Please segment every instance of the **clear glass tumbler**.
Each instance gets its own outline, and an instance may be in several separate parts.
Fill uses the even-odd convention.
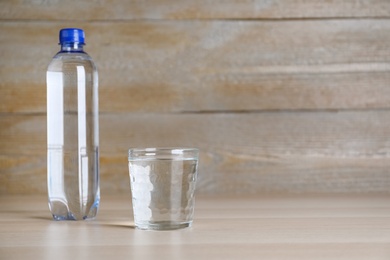
[[[193,219],[195,198],[194,197],[197,176],[198,160],[199,153],[198,149],[192,148],[134,148],[129,150],[129,170],[135,226],[140,229],[161,230],[166,230],[183,228],[191,226]]]

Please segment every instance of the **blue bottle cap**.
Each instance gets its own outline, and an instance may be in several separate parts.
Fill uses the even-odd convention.
[[[74,43],[85,44],[85,34],[83,30],[78,28],[63,28],[65,29],[61,29],[59,33],[59,38],[60,44],[67,43]]]

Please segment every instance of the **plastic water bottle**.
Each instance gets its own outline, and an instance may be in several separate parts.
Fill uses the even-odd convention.
[[[83,29],[71,28],[60,29],[59,38],[61,49],[54,57],[48,67],[47,74],[47,141],[48,147],[47,170],[49,208],[55,220],[77,220],[94,218],[97,213],[100,199],[99,178],[99,137],[98,114],[98,75],[96,67],[90,56],[83,50],[85,35]]]

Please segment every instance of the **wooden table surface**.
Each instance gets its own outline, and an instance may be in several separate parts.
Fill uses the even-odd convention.
[[[193,259],[361,259],[390,259],[390,195],[328,196],[279,196],[238,197],[197,197],[194,225],[191,228],[173,231],[145,231],[134,229],[132,219],[131,200],[129,196],[121,196],[103,197],[99,214],[96,220],[75,222],[76,221],[58,222],[51,220],[45,197],[0,196],[0,259],[111,259]]]

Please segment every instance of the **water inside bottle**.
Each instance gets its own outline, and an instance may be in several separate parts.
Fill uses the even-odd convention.
[[[99,168],[98,161],[99,155],[98,138],[97,105],[97,86],[93,81],[92,74],[96,73],[93,68],[92,61],[79,54],[72,55],[57,55],[50,64],[47,73],[47,80],[48,154],[48,184],[49,206],[54,218],[58,220],[69,219],[85,219],[95,217],[100,199],[99,188]]]

